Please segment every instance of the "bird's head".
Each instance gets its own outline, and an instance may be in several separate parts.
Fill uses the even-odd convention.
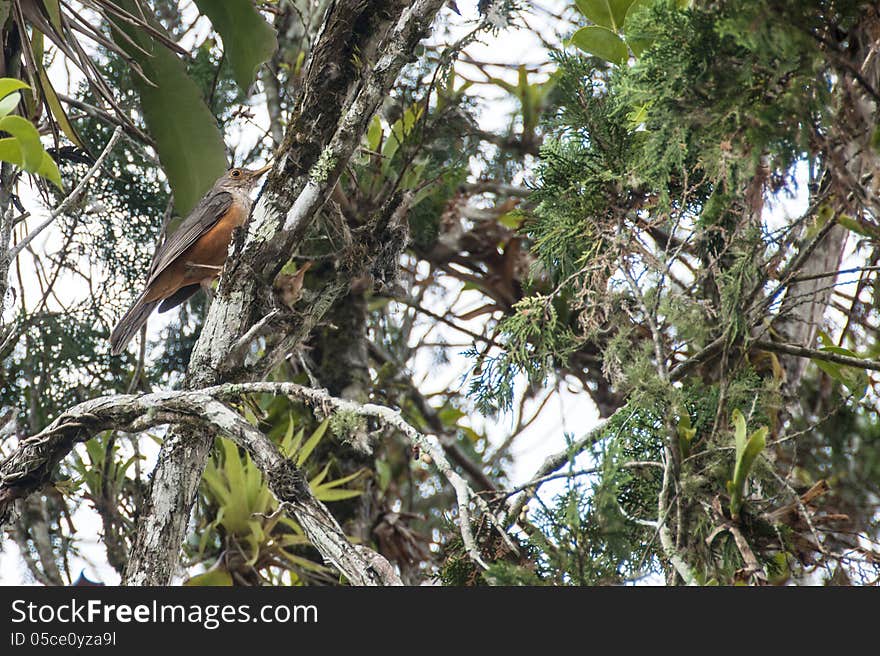
[[[271,168],[271,164],[258,169],[252,170],[237,167],[229,169],[217,182],[215,186],[232,187],[240,188],[245,191],[249,191],[254,188],[260,177]]]

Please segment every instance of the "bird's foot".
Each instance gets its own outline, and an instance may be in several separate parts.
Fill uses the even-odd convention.
[[[186,265],[191,268],[209,269],[210,270],[217,271],[218,273],[222,271],[223,267],[221,264],[220,266],[214,265],[202,264],[190,261],[186,261]]]

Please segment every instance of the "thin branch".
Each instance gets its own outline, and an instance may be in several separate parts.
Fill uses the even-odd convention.
[[[345,553],[337,534],[342,532],[325,510],[320,509],[303,482],[296,490],[296,496],[286,488],[280,491],[272,482],[280,476],[290,478],[302,474],[279,454],[276,445],[219,400],[251,393],[283,394],[324,412],[330,409],[373,418],[405,435],[411,444],[430,456],[433,464],[454,489],[458,505],[460,531],[470,555],[483,569],[488,567],[481,557],[472,533],[469,506],[472,502],[496,529],[515,554],[518,550],[488,505],[451,466],[438,443],[409,425],[395,409],[375,404],[361,404],[331,396],[328,392],[290,383],[257,382],[219,385],[199,390],[171,391],[137,395],[117,395],[90,400],[69,409],[39,434],[23,440],[14,453],[0,464],[0,523],[7,514],[9,505],[14,499],[26,496],[49,480],[54,465],[67,455],[75,443],[85,440],[98,432],[112,428],[133,432],[161,424],[178,423],[199,425],[206,423],[229,437],[248,452],[265,475],[280,502],[293,504],[298,518],[304,513],[313,520],[310,537],[322,543],[314,545],[336,564]],[[340,568],[351,581],[355,575]]]
[[[826,351],[764,340],[756,340],[751,343],[762,350],[829,362],[868,370],[880,371],[880,361],[870,359],[848,356]]]
[[[604,470],[601,466],[569,471],[552,473],[529,481],[504,492],[507,496],[511,496],[517,493],[532,487],[538,487],[549,481],[567,478],[576,478],[584,476],[593,475]],[[657,467],[662,468],[664,464],[654,461],[631,461],[616,466],[622,469],[641,469],[651,467]]]
[[[539,481],[543,478],[557,471],[579,454],[596,443],[605,436],[605,430],[610,422],[616,417],[622,416],[628,406],[622,406],[610,416],[600,421],[584,436],[576,442],[569,445],[563,450],[548,457],[531,478],[534,481]],[[505,525],[509,526],[516,522],[528,501],[536,495],[537,486],[524,490],[520,497],[513,502],[505,520]],[[631,413],[625,422],[631,417],[635,413]]]
[[[208,390],[183,391],[102,397],[82,403],[68,410],[37,435],[22,440],[15,451],[0,464],[0,525],[9,519],[12,502],[17,498],[25,497],[49,481],[55,465],[68,454],[76,443],[85,441],[95,434],[111,428],[133,432],[168,423],[191,424],[219,432],[246,450],[265,477],[270,488],[279,502],[293,514],[316,549],[355,585],[401,585],[400,579],[380,555],[350,543],[339,525],[323,504],[314,497],[302,472],[293,462],[282,455],[276,444],[217,398],[232,387],[239,387],[238,395],[251,390],[241,386],[221,386]]]
[[[14,258],[26,247],[45,229],[67,210],[69,206],[81,196],[93,176],[98,172],[122,134],[122,127],[117,127],[108,141],[99,157],[73,190],[50,214],[45,220],[33,229],[16,245],[11,248],[8,256],[10,260]]]

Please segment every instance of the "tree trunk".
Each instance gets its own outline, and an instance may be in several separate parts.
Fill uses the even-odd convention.
[[[338,177],[360,141],[370,119],[389,92],[402,66],[409,61],[416,45],[426,33],[443,0],[420,0],[415,3],[343,0],[330,6],[306,71],[304,85],[289,128],[266,187],[253,212],[243,239],[234,240],[232,255],[192,356],[186,384],[192,389],[246,376],[242,362],[233,356],[239,339],[266,314],[265,297],[276,275],[332,191]],[[138,525],[138,532],[124,582],[138,585],[167,584],[175,572],[191,508],[214,436],[173,427],[169,432],[153,476],[150,501]]]

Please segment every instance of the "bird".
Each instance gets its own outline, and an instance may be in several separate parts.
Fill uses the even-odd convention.
[[[160,313],[178,306],[203,287],[208,287],[222,270],[233,231],[247,220],[253,203],[250,194],[262,175],[271,168],[271,164],[256,170],[232,168],[219,178],[172,235],[165,240],[156,251],[143,291],[113,329],[110,336],[111,354],[120,355],[132,338],[141,328],[157,306]]]

